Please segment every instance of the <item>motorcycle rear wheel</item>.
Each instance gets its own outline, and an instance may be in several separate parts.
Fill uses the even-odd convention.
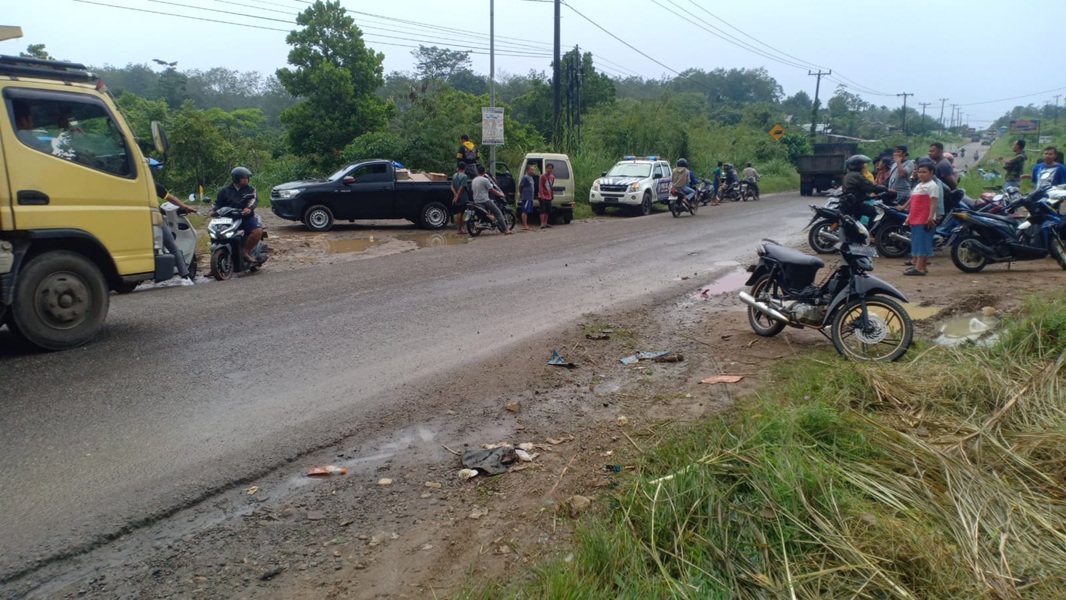
[[[988,263],[988,259],[971,246],[978,240],[971,236],[964,237],[952,245],[950,253],[953,264],[963,272],[974,273],[981,271]]]
[[[822,239],[820,234],[824,231],[836,235],[832,229],[833,224],[825,220],[820,220],[812,225],[809,231],[808,238],[810,247],[818,254],[831,254],[835,252],[835,244],[827,240]]]
[[[1049,241],[1050,249],[1049,247],[1050,253],[1062,269],[1066,270],[1066,247],[1058,234],[1052,234]]]
[[[696,198],[695,198],[687,203],[689,213],[694,216],[698,209],[699,204]]]
[[[910,244],[890,237],[893,233],[903,235],[909,237],[909,230],[903,225],[892,225],[883,227],[877,232],[876,243],[877,252],[883,257],[888,258],[901,258],[907,255],[910,251]]]
[[[913,322],[904,308],[896,301],[884,296],[877,295],[866,298],[868,324],[865,328],[861,325],[862,313],[862,304],[860,299],[851,300],[836,311],[831,324],[831,338],[837,351],[846,358],[861,362],[880,361],[887,362],[894,361],[903,356],[912,342],[914,331]]]
[[[779,333],[785,328],[786,324],[770,317],[749,306],[747,310],[749,325],[756,334],[763,337],[773,337]],[[776,299],[776,287],[769,275],[762,275],[752,286],[749,293],[758,301],[767,302],[771,299]]]
[[[466,227],[468,234],[472,237],[476,237],[480,235],[481,231],[478,221],[479,220],[476,215],[472,215],[466,219]]]
[[[212,252],[210,264],[210,275],[219,281],[225,281],[231,279],[234,273],[234,267],[233,258],[228,248],[219,248]]]
[[[680,211],[678,207],[678,201],[672,199],[669,203],[669,209],[674,218],[678,218],[680,215]]]

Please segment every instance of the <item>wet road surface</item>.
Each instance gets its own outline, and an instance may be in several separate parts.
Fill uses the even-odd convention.
[[[575,322],[588,312],[697,291],[701,285],[750,261],[760,237],[796,242],[810,214],[805,205],[823,200],[785,194],[765,196],[762,201],[702,208],[696,216],[607,217],[506,237],[492,233],[463,244],[446,244],[360,261],[272,272],[269,262],[261,273],[190,288],[155,289],[112,298],[111,311],[101,337],[85,347],[61,353],[33,353],[13,348],[10,333],[0,329],[0,542],[0,583],[39,565],[94,546],[286,463],[299,455],[373,428],[409,426],[419,397],[441,393],[434,381],[462,365],[484,360],[537,334]]]

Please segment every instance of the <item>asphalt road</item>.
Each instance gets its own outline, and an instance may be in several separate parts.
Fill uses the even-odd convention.
[[[436,247],[360,261],[272,272],[269,263],[262,272],[227,282],[114,296],[103,334],[87,347],[59,353],[12,351],[10,333],[0,329],[0,564],[0,582],[40,562],[99,545],[132,528],[166,517],[177,509],[280,466],[303,453],[361,433],[418,421],[418,398],[441,393],[435,381],[457,365],[486,360],[530,337],[577,321],[584,313],[688,293],[754,257],[755,242],[768,235],[782,241],[799,240],[813,200],[786,193],[747,203],[704,208],[694,217],[672,218],[667,212],[639,218],[605,218],[506,237],[492,233],[462,245]]]

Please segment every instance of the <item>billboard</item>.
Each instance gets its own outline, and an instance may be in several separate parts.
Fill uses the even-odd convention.
[[[500,107],[482,107],[482,145],[504,145],[504,108]]]
[[[1040,121],[1035,119],[1019,119],[1009,121],[1009,133],[1014,134],[1038,134],[1040,129]]]

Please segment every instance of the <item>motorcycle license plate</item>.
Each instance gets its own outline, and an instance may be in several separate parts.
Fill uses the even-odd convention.
[[[464,214],[465,217],[468,218],[472,218],[474,215],[474,211],[472,210],[466,210]]]
[[[857,256],[874,257],[876,253],[875,248],[867,246],[851,245],[849,249],[850,253]]]
[[[210,220],[210,225],[231,225],[234,221],[230,218],[214,218]]]

